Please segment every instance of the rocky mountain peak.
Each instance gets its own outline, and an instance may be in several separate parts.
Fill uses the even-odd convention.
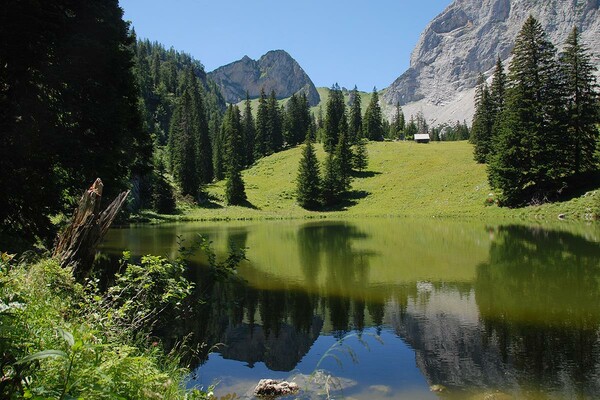
[[[306,93],[311,106],[319,103],[320,97],[312,81],[297,62],[285,50],[274,50],[266,53],[257,61],[245,56],[237,61],[216,69],[208,74],[220,88],[226,101],[230,103],[236,103],[246,98],[246,90],[251,98],[258,98],[263,87],[267,94],[274,90],[278,98],[285,98],[297,93]]]
[[[593,54],[600,55],[600,0],[456,0],[429,24],[421,35],[411,57],[410,68],[387,89],[383,97],[387,104],[407,105],[409,109],[423,110],[427,118],[441,122],[471,119],[473,111],[473,91],[480,73],[490,74],[498,56],[508,62],[516,37],[527,17],[531,15],[538,19],[555,45],[560,49],[573,27],[577,26],[582,33],[582,40]]]

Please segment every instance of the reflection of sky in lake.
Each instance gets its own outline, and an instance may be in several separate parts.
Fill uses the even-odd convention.
[[[215,392],[218,396],[235,392],[240,395],[250,392],[259,380],[267,377],[274,379],[289,379],[298,374],[310,375],[317,370],[324,370],[336,377],[352,380],[357,385],[342,390],[343,396],[355,396],[367,388],[376,393],[371,393],[371,398],[380,396],[394,398],[397,394],[405,392],[415,393],[421,392],[420,398],[437,398],[432,395],[425,395],[429,390],[429,385],[416,365],[414,351],[389,329],[383,330],[377,339],[377,331],[374,327],[364,331],[360,338],[355,334],[348,334],[341,344],[334,336],[320,336],[299,363],[294,371],[288,372],[271,371],[262,363],[255,363],[251,369],[247,364],[225,359],[217,352],[211,353],[207,362],[195,371],[196,377],[190,381],[190,386],[198,385],[206,387],[215,382],[219,382]],[[351,356],[348,351],[354,352]]]

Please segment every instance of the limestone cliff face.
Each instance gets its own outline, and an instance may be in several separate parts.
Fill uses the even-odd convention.
[[[593,59],[598,63],[600,54],[600,0],[456,0],[426,27],[412,53],[410,68],[389,87],[383,97],[385,104],[395,104],[399,101],[401,105],[415,103],[425,111],[426,118],[436,118],[426,112],[448,114],[446,119],[461,120],[472,116],[472,92],[480,72],[489,75],[499,55],[505,62],[509,57],[517,35],[528,16],[532,15],[539,20],[554,44],[560,49],[574,25],[581,29],[583,42],[597,56]]]
[[[207,74],[220,88],[226,101],[230,103],[236,103],[245,99],[247,90],[251,98],[258,98],[263,87],[268,96],[273,89],[278,98],[285,98],[297,93],[306,93],[310,104],[315,105],[319,103],[320,97],[312,81],[298,63],[286,52],[282,50],[274,50],[265,54],[257,61],[246,56],[237,61],[219,68]]]

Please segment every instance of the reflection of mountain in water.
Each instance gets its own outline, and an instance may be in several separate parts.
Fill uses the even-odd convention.
[[[289,324],[282,324],[277,335],[266,333],[262,326],[243,324],[229,328],[225,334],[223,341],[226,345],[219,351],[224,358],[246,362],[251,367],[257,362],[264,362],[270,370],[279,371],[292,371],[304,355],[308,352],[315,340],[319,337],[323,324],[323,319],[314,316],[309,332],[302,332],[297,330]]]
[[[387,320],[399,336],[414,348],[418,366],[431,384],[442,384],[449,387],[497,389],[514,393],[524,393],[530,390],[559,395],[564,398],[593,397],[600,393],[600,263],[598,244],[569,234],[517,227],[503,227],[498,230],[496,240],[490,249],[490,262],[479,266],[476,284],[471,290],[437,284],[417,283],[418,293],[403,305],[393,301],[387,303],[386,310]]]

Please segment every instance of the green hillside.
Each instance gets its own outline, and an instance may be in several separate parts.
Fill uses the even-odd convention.
[[[324,212],[309,212],[295,204],[295,181],[301,153],[301,146],[272,155],[259,161],[251,168],[243,173],[248,199],[253,208],[224,206],[224,181],[207,186],[207,190],[213,200],[212,208],[193,208],[180,217],[187,219],[251,219],[274,218],[325,218],[375,216],[460,217],[483,218],[513,218],[557,220],[559,214],[565,214],[565,219],[587,219],[592,214],[600,214],[600,190],[592,191],[581,197],[565,202],[521,209],[508,209],[486,204],[491,192],[486,179],[485,166],[474,163],[472,155],[472,146],[466,142],[434,142],[424,146],[411,142],[373,142],[368,144],[369,164],[367,171],[353,180],[351,196],[339,210]],[[319,160],[324,160],[325,154],[321,147],[317,146]]]

